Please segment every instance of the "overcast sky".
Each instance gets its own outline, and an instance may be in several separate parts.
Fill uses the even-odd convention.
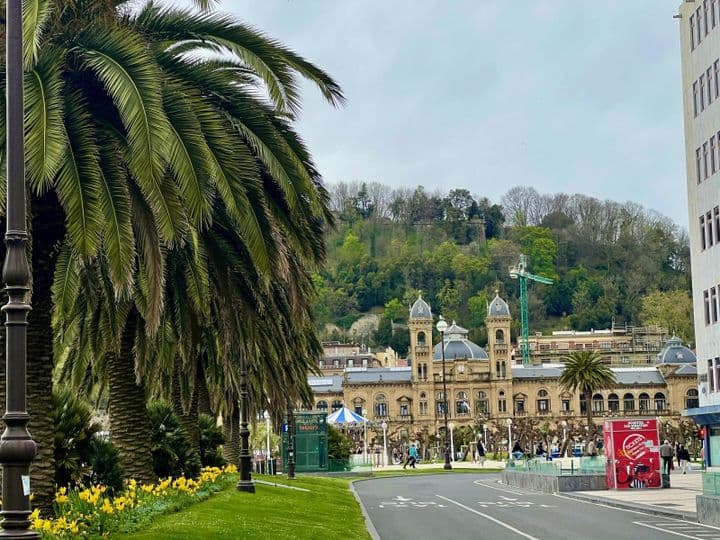
[[[332,109],[308,86],[299,126],[327,182],[354,180],[377,181],[394,187],[423,185],[429,190],[462,187],[497,202],[512,185],[531,185],[542,193],[578,192],[604,199],[638,202],[687,226],[678,21],[673,19],[679,0],[258,0],[221,0],[219,7],[270,34],[331,73],[343,87],[349,101],[345,109]]]

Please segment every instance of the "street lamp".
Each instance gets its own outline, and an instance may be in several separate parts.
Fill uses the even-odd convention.
[[[30,486],[29,467],[38,450],[27,429],[29,418],[26,408],[26,352],[27,319],[29,310],[29,267],[26,255],[26,243],[27,239],[24,164],[23,41],[22,0],[6,0],[6,154],[7,158],[6,221],[6,256],[1,274],[9,300],[2,309],[6,314],[6,402],[4,420],[6,428],[0,439],[0,462],[2,466],[2,536],[6,538],[40,538],[40,534],[30,530]]]
[[[512,441],[512,419],[508,418],[506,421],[508,429],[508,458],[509,460],[511,455]]]
[[[561,423],[561,425],[563,429],[563,443],[565,446],[565,457],[567,457],[567,452],[568,448],[567,441],[567,425],[568,427],[567,421],[563,420]]]
[[[443,392],[443,408],[445,432],[444,447],[444,454],[445,462],[443,468],[448,470],[453,468],[450,462],[450,452],[448,444],[448,405],[446,381],[445,360],[445,355],[444,351],[445,345],[444,338],[444,334],[447,328],[447,324],[441,315],[436,325],[436,327],[441,335],[442,372]]]
[[[451,458],[454,462],[456,455],[454,449],[454,439],[453,435],[454,429],[454,425],[451,421],[449,424],[450,444],[450,452]]]
[[[251,493],[255,493],[255,487],[251,477],[252,459],[249,446],[249,437],[250,433],[248,427],[249,401],[247,385],[247,370],[246,366],[245,355],[241,353],[240,364],[240,403],[241,411],[240,428],[239,432],[241,440],[240,455],[239,459],[240,463],[240,477],[236,486],[239,491]]]
[[[383,445],[384,449],[383,462],[383,466],[386,467],[387,465],[388,452],[387,449],[387,429],[388,425],[386,421],[383,421],[381,425],[383,432]]]
[[[266,410],[263,414],[266,424],[266,433],[267,453],[266,457],[267,473],[270,474],[274,474],[270,469],[271,456],[270,441],[270,413]]]
[[[363,460],[366,465],[368,460],[367,455],[367,412],[365,408],[362,409],[363,423]]]
[[[487,426],[488,425],[484,424],[482,426],[484,437],[484,444],[486,451],[488,451],[487,434]]]
[[[295,426],[293,408],[293,404],[291,400],[288,400],[287,409],[287,421],[288,439],[287,450],[288,458],[287,471],[288,479],[295,479],[295,462],[294,449],[295,441],[294,437],[295,431]]]

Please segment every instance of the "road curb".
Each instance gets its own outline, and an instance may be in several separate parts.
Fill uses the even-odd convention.
[[[698,523],[697,513],[693,512],[687,512],[676,510],[659,508],[639,503],[630,503],[622,501],[616,501],[601,497],[577,494],[570,492],[556,493],[557,496],[569,498],[602,505],[640,512],[663,517],[668,517]]]
[[[373,540],[381,540],[381,539],[370,518],[369,514],[366,509],[362,501],[356,491],[353,484],[357,481],[366,481],[370,479],[360,479],[358,480],[354,480],[349,483],[350,490],[358,503],[360,507],[362,513],[365,519],[366,528],[368,532]]]

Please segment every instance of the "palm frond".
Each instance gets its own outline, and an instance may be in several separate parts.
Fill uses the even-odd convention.
[[[63,101],[63,83],[60,75],[65,51],[46,46],[42,51],[36,64],[25,76],[25,158],[27,178],[34,193],[42,194],[52,183],[59,168],[67,146],[66,132],[64,128]]]
[[[77,94],[67,95],[65,101],[67,138],[69,143],[58,171],[55,185],[58,197],[65,211],[68,236],[73,249],[82,256],[89,257],[94,255],[98,247],[102,221],[98,203],[98,193],[100,189],[100,173],[98,150],[95,144],[95,134],[89,117],[83,106],[82,100]]]

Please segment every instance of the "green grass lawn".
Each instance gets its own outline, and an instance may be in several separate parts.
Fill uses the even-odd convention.
[[[217,539],[329,539],[366,540],[370,538],[359,506],[349,489],[349,480],[340,478],[319,478],[299,477],[290,483],[284,478],[271,478],[257,474],[256,479],[268,480],[311,490],[307,492],[256,484],[256,494],[239,493],[234,487],[219,493],[204,501],[179,512],[159,517],[151,526],[133,534],[112,536],[116,538],[157,540],[210,538]]]

